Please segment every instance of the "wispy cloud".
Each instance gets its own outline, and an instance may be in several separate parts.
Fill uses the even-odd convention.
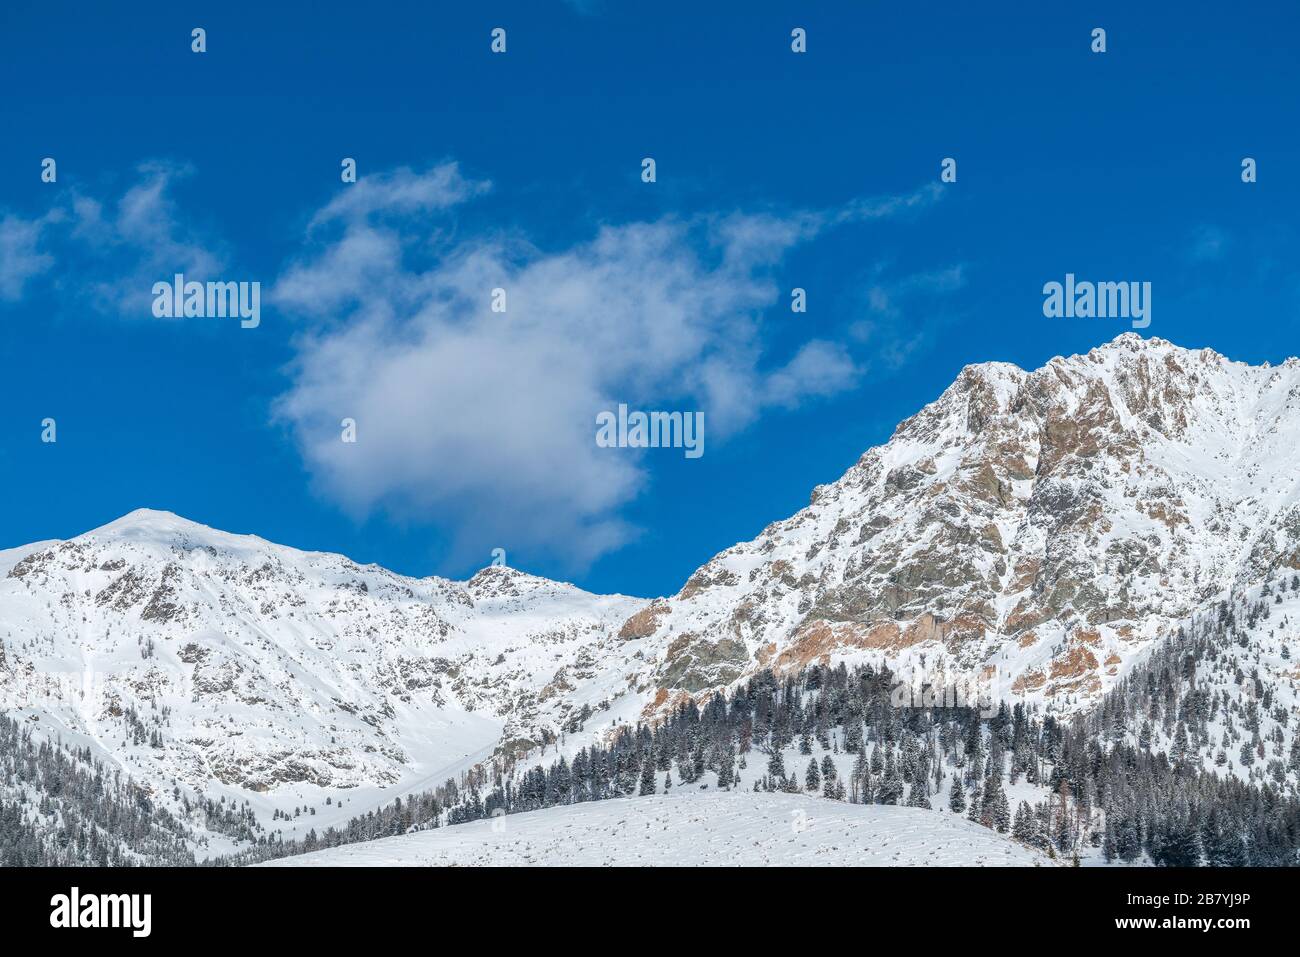
[[[791,251],[846,226],[911,215],[938,201],[939,191],[929,186],[898,196],[855,200],[832,209],[735,211],[606,224],[583,240],[558,249],[539,249],[524,231],[499,228],[466,236],[456,231],[456,208],[490,191],[492,185],[448,162],[423,170],[403,168],[361,177],[308,217],[302,254],[282,269],[268,298],[298,323],[290,387],[276,403],[275,418],[288,426],[320,493],[359,516],[378,512],[448,528],[455,542],[447,564],[462,567],[495,546],[567,560],[575,571],[638,534],[622,517],[623,508],[646,488],[652,464],[644,450],[597,447],[596,414],[618,407],[704,413],[707,449],[749,427],[771,410],[792,411],[855,388],[870,361],[864,353],[898,347],[864,331],[867,323],[896,321],[899,304],[933,287],[960,286],[961,276],[941,273],[887,282],[874,275],[856,326],[846,316],[819,323],[819,334],[798,339],[785,308],[793,281],[782,275]],[[190,169],[158,162],[141,165],[127,184],[104,195],[69,187],[41,217],[0,216],[0,298],[14,301],[42,282],[107,311],[149,317],[152,284],[178,271],[195,280],[219,278],[227,259],[224,248],[179,211],[172,193]],[[340,441],[342,419],[356,419],[357,443]],[[505,290],[506,312],[491,309],[494,289]]]
[[[523,234],[508,233],[429,244],[448,208],[488,189],[448,164],[417,175],[406,170],[387,176],[357,200],[335,199],[313,218],[312,250],[279,278],[273,300],[305,321],[290,389],[277,404],[277,416],[290,426],[321,491],[360,515],[380,508],[397,516],[436,520],[452,528],[457,545],[453,563],[484,556],[495,545],[553,555],[580,567],[636,535],[619,514],[647,483],[647,461],[634,450],[599,448],[594,442],[596,414],[624,402],[637,409],[703,410],[710,443],[750,426],[768,408],[792,409],[853,387],[859,368],[846,346],[822,339],[806,340],[785,357],[769,353],[762,314],[789,295],[775,273],[789,251],[834,226],[897,215],[934,201],[933,191],[852,204],[837,210],[724,214],[605,225],[586,241],[559,250],[539,251]],[[358,442],[340,442],[339,422],[345,417],[357,420]],[[491,311],[492,289],[505,289],[507,312]]]
[[[216,277],[225,266],[225,257],[210,238],[200,238],[177,210],[169,192],[175,182],[192,174],[190,167],[152,161],[137,168],[138,179],[115,200],[105,203],[83,194],[73,195],[73,237],[93,247],[100,258],[111,254],[115,259],[114,274],[91,282],[90,289],[98,308],[149,317],[152,284],[180,272],[189,278],[203,281]]]
[[[15,301],[21,298],[28,281],[47,272],[53,266],[54,258],[50,254],[39,249],[47,228],[59,218],[55,212],[46,216],[30,220],[14,215],[6,215],[0,218],[0,300]]]
[[[58,198],[46,213],[32,220],[9,214],[0,219],[0,297],[14,301],[27,292],[32,280],[48,276],[66,296],[86,300],[101,311],[150,317],[151,283],[180,271],[198,280],[214,277],[225,261],[216,243],[199,235],[182,217],[168,195],[173,182],[190,174],[186,167],[153,161],[137,168],[134,179],[119,195],[99,198],[74,187],[58,192]]]
[[[456,162],[446,162],[419,174],[406,166],[389,172],[362,177],[313,216],[312,226],[340,219],[356,222],[378,215],[406,216],[444,210],[490,190],[490,182],[465,179]]]
[[[935,306],[939,299],[963,288],[967,280],[965,266],[961,264],[899,276],[890,273],[886,264],[877,264],[863,290],[864,308],[850,326],[850,336],[868,348],[875,363],[887,370],[897,369],[932,342],[937,329],[944,324],[942,315]]]

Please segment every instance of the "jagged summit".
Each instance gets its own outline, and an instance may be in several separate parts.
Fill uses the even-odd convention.
[[[1300,566],[1300,490],[1296,466],[1300,437],[1300,363],[1265,368],[1127,333],[1085,354],[1053,359],[1031,372],[1003,362],[968,366],[939,398],[899,425],[889,442],[867,451],[838,481],[818,486],[808,508],[713,558],[655,616],[660,641],[674,646],[658,673],[661,683],[694,692],[725,683],[763,663],[794,668],[813,661],[866,656],[924,668],[943,667],[994,678],[1007,694],[1040,697],[1065,708],[1093,699],[1177,621],[1217,597],[1260,581],[1280,569]]]

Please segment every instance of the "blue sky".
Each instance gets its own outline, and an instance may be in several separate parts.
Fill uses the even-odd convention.
[[[1,148],[0,153],[0,472],[9,507],[0,514],[0,545],[74,535],[141,506],[169,509],[205,524],[381,563],[405,573],[468,575],[501,546],[514,566],[602,591],[668,594],[713,553],[790,514],[948,384],[965,363],[1002,359],[1028,367],[1108,341],[1129,327],[1124,320],[1043,318],[1042,284],[1065,276],[1152,282],[1152,335],[1257,363],[1300,353],[1297,12],[1288,4],[1123,4],[883,5],[856,3],[634,4],[535,0],[514,4],[139,4],[121,8],[14,3],[0,11]],[[706,453],[594,448],[594,414],[623,400],[636,408],[705,411]],[[219,319],[154,319],[149,288],[185,268],[192,278],[259,281],[264,289],[260,327]],[[357,418],[358,443],[340,443],[338,419]],[[341,158],[356,157],[360,182],[340,183]],[[505,316],[486,308],[495,285],[510,296]],[[808,313],[790,313],[789,289],[807,289]],[[942,158],[958,160],[958,182],[938,183]],[[490,54],[490,30],[507,29],[507,53]],[[792,28],[807,29],[808,53],[790,52]],[[1107,29],[1107,53],[1089,51],[1092,28]],[[1255,157],[1259,182],[1242,184],[1240,162]],[[41,183],[40,161],[56,158],[58,182]],[[190,52],[194,26],[207,29],[208,52]],[[657,160],[657,183],[640,182],[644,156]],[[58,442],[40,442],[43,418],[56,419]]]

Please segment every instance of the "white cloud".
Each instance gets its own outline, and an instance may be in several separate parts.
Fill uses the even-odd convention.
[[[619,514],[645,487],[654,457],[681,452],[597,448],[595,415],[623,403],[643,410],[704,411],[707,450],[773,409],[790,410],[854,387],[863,367],[846,346],[821,337],[772,351],[770,340],[789,341],[788,282],[779,273],[788,251],[837,226],[909,213],[938,199],[934,189],[822,211],[758,211],[605,225],[584,241],[556,250],[538,250],[525,235],[504,231],[455,240],[448,211],[490,190],[490,183],[465,177],[453,162],[419,172],[407,168],[367,176],[343,189],[308,221],[308,253],[280,274],[269,299],[302,319],[290,388],[277,404],[276,416],[289,425],[321,492],[360,516],[376,511],[446,527],[456,540],[450,565],[483,560],[491,547],[566,558],[578,569],[638,534]],[[73,297],[92,297],[101,309],[149,317],[152,284],[179,271],[194,279],[221,278],[226,256],[179,214],[171,195],[188,168],[150,162],[120,194],[104,198],[71,189],[41,218],[0,217],[0,299],[15,300],[42,276]],[[506,289],[509,309],[503,316],[489,309],[492,288]],[[340,442],[340,420],[357,419],[359,442]],[[763,325],[770,309],[785,333],[775,338]]]
[[[90,282],[89,291],[99,308],[145,318],[151,317],[152,286],[155,281],[168,280],[176,273],[201,281],[220,277],[226,258],[208,241],[198,239],[194,230],[183,223],[168,193],[173,183],[190,175],[188,167],[153,161],[138,167],[139,179],[115,201],[107,204],[79,193],[73,197],[72,237],[94,248],[96,256],[113,256],[114,276]]]
[[[446,162],[423,173],[416,173],[406,166],[384,173],[362,176],[316,214],[313,220],[313,226],[341,218],[357,222],[375,214],[405,215],[446,209],[489,190],[491,185],[486,181],[471,181],[464,178],[455,162]]]
[[[856,382],[860,369],[843,345],[822,340],[813,340],[804,344],[786,365],[769,376],[765,384],[765,395],[768,403],[785,407],[793,407],[809,396],[827,397],[850,388]]]
[[[37,249],[45,231],[51,221],[49,217],[30,220],[14,215],[7,215],[0,219],[0,300],[15,301],[21,298],[26,284],[31,279],[48,271],[54,263],[53,257]]]
[[[868,308],[871,313],[893,319],[901,318],[903,304],[916,298],[947,293],[964,287],[966,280],[964,267],[958,265],[939,270],[916,273],[897,278],[885,279],[877,278],[867,287],[867,298]]]
[[[222,268],[224,258],[182,221],[168,195],[171,184],[189,173],[184,167],[154,162],[138,167],[138,178],[115,199],[100,200],[72,187],[60,197],[44,216],[30,221],[10,214],[0,219],[0,298],[16,300],[26,292],[28,280],[49,274],[58,288],[73,297],[85,297],[103,311],[151,317],[151,284],[179,272],[200,280],[215,277]]]
[[[360,516],[378,508],[398,517],[438,521],[454,533],[453,564],[486,559],[491,548],[566,558],[578,568],[636,535],[619,511],[646,486],[649,455],[676,455],[678,451],[598,448],[594,441],[596,414],[625,401],[631,408],[704,411],[707,446],[749,425],[768,407],[790,409],[852,387],[858,370],[845,347],[826,341],[805,342],[786,357],[766,354],[761,314],[789,296],[773,272],[789,249],[831,226],[904,212],[933,200],[933,191],[826,213],[743,214],[606,225],[588,240],[557,251],[538,251],[524,237],[510,234],[431,244],[427,237],[442,234],[436,213],[486,190],[449,164],[418,175],[406,170],[381,178],[359,199],[347,199],[350,187],[313,219],[314,249],[281,276],[272,295],[277,305],[305,317],[291,388],[278,403],[277,416],[289,424],[320,490]],[[357,444],[341,442],[339,422],[347,416],[357,421]],[[491,312],[491,289],[506,289],[508,312]]]

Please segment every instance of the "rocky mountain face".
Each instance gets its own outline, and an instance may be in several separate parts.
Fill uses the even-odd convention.
[[[0,709],[48,733],[90,747],[163,793],[177,788],[259,798],[262,812],[346,793],[379,799],[441,780],[499,751],[534,752],[560,734],[575,742],[619,722],[652,719],[688,696],[715,694],[760,669],[794,670],[813,662],[881,660],[919,681],[981,680],[989,693],[1068,711],[1088,706],[1139,662],[1155,641],[1213,602],[1300,566],[1300,362],[1254,367],[1129,334],[1084,355],[1055,359],[1032,373],[1000,362],[967,367],[952,386],[834,482],[814,489],[809,507],[709,560],[669,599],[601,596],[505,568],[487,568],[467,582],[408,578],[335,555],[308,553],[213,530],[162,512],[140,511],[75,539],[0,552]]]
[[[1296,450],[1300,434],[1300,362],[1292,358],[1276,369],[1234,363],[1209,350],[1191,351],[1129,333],[1085,355],[1055,359],[1033,373],[999,362],[967,367],[939,399],[899,425],[889,443],[870,450],[838,481],[814,489],[809,507],[712,559],[672,599],[652,604],[625,628],[663,648],[653,678],[660,702],[726,684],[762,665],[783,669],[847,657],[877,657],[935,679],[980,677],[997,695],[1041,698],[1060,707],[1078,707],[1093,699],[1158,637],[1215,597],[1256,584],[1272,569],[1300,567],[1300,478]]]
[[[165,513],[142,510],[73,540],[11,551],[0,578],[0,704],[5,712],[24,712],[66,737],[104,749],[135,776],[203,788],[210,781],[253,793],[302,782],[326,789],[392,785],[418,772],[431,773],[502,741],[517,741],[540,727],[562,727],[572,709],[600,705],[581,690],[610,684],[605,673],[625,667],[627,654],[616,633],[643,601],[599,596],[502,567],[487,568],[464,584],[439,578],[410,579],[335,555],[299,552],[250,537],[218,532]]]

